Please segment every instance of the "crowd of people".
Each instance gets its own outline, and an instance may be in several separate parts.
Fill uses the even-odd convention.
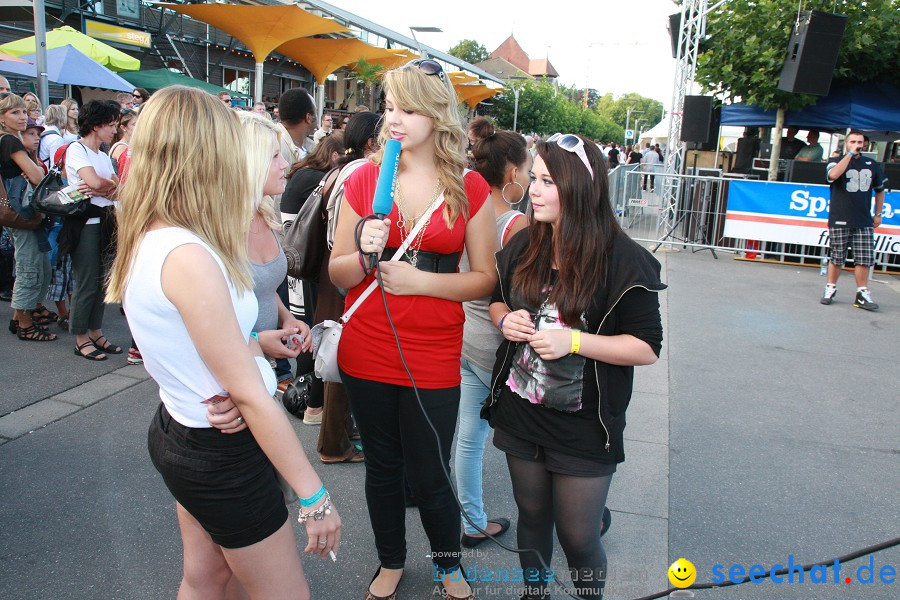
[[[340,498],[331,496],[274,398],[307,383],[303,423],[320,427],[317,451],[321,463],[364,463],[368,515],[375,541],[375,573],[360,596],[368,600],[396,599],[406,563],[406,508],[416,504],[445,598],[475,598],[461,565],[462,547],[475,547],[516,527],[521,568],[531,575],[520,590],[523,599],[548,598],[555,581],[546,577],[556,534],[572,574],[572,590],[581,598],[601,598],[608,564],[601,538],[611,524],[606,499],[617,464],[624,460],[623,435],[634,366],[654,363],[660,353],[662,332],[657,295],[663,290],[658,261],[621,231],[609,201],[607,170],[620,153],[573,134],[556,134],[542,141],[499,129],[485,117],[462,123],[453,87],[438,62],[419,59],[384,74],[384,113],[359,110],[346,120],[327,114],[319,125],[314,99],[299,87],[281,95],[274,120],[264,105],[234,111],[231,98],[178,86],[123,95],[117,101],[63,102],[42,110],[42,124],[32,118],[30,102],[13,94],[0,94],[0,171],[12,206],[29,218],[23,198],[55,164],[91,203],[86,214],[30,229],[4,228],[16,247],[11,328],[21,340],[52,341],[54,320],[74,335],[75,354],[96,361],[124,351],[102,333],[105,303],[121,303],[132,334],[129,362],[142,362],[159,387],[161,401],[147,433],[151,460],[174,498],[184,551],[184,570],[178,597],[310,598],[286,503],[298,502],[308,553],[336,561],[341,543]],[[324,254],[316,277],[290,278],[284,245],[307,202],[320,201]],[[488,516],[483,496],[481,468],[492,428],[494,447],[505,454],[518,516]],[[338,318],[353,306],[337,352],[341,383],[314,379],[312,325]],[[373,216],[373,199],[389,139],[401,144],[392,210]],[[654,147],[624,152],[622,163],[661,158]],[[456,435],[455,480],[449,466]]]

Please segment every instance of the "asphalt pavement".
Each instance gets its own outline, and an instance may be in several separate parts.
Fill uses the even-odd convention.
[[[611,563],[607,599],[628,600],[669,588],[667,565],[683,556],[696,566],[698,584],[741,567],[824,561],[899,535],[898,388],[897,342],[900,338],[900,280],[871,284],[882,311],[871,314],[851,307],[852,278],[844,275],[834,306],[818,305],[823,282],[816,269],[739,262],[724,254],[716,261],[707,253],[659,253],[669,290],[661,296],[666,337],[660,362],[638,369],[626,436],[626,461],[615,475],[609,500],[614,525],[603,541]],[[74,356],[72,336],[46,344],[20,342],[8,333],[0,337],[0,595],[5,599],[174,599],[181,573],[181,548],[172,500],[146,454],[146,429],[158,401],[157,388],[141,367],[127,367],[123,355],[96,364]],[[312,458],[343,516],[343,536],[339,561],[303,558],[314,599],[360,599],[377,564],[363,493],[364,465],[323,465]],[[844,564],[835,584],[833,566],[826,571],[828,583],[769,582],[694,592],[697,599],[898,598],[897,583],[881,583],[889,568],[900,569],[900,552],[896,547],[873,556],[874,583],[865,583],[869,557]],[[415,509],[408,510],[408,562],[398,598],[424,600],[440,596],[432,580],[428,546]],[[489,576],[476,584],[478,598],[518,598],[518,583],[497,581],[497,570],[517,568],[517,558],[494,545],[484,544],[464,554],[465,565]],[[504,457],[489,443],[485,458],[485,495],[488,515],[516,517]],[[127,326],[116,305],[108,308],[105,330],[112,342],[128,346]],[[292,421],[307,453],[314,453],[318,428]],[[553,566],[565,581],[564,557],[557,547]],[[9,319],[9,303],[1,303],[0,319]],[[299,544],[306,540],[303,528],[295,525]],[[514,529],[504,539],[515,543]]]

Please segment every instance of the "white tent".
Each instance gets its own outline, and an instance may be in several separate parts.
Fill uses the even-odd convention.
[[[645,143],[656,144],[660,144],[661,148],[665,148],[668,142],[669,126],[670,119],[667,115],[662,121],[650,129],[641,133],[639,142],[642,147]],[[743,135],[744,127],[728,126],[721,126],[719,132],[719,149],[734,151],[737,139]]]
[[[640,133],[639,143],[642,147],[646,143],[655,144],[659,143],[661,147],[665,147],[667,145],[669,129],[669,123],[670,119],[666,116],[660,122],[650,129]]]

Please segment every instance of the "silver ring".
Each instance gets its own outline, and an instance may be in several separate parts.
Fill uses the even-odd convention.
[[[326,546],[327,544],[327,542],[325,541],[321,541],[321,539],[318,543],[319,546]]]
[[[375,239],[374,236],[370,236],[369,244],[372,245],[376,244],[375,243]]]
[[[237,419],[238,422],[242,424],[244,424],[244,420],[242,416],[239,416]]]

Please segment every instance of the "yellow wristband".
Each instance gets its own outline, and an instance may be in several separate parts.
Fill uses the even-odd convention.
[[[571,345],[570,354],[578,354],[580,348],[580,344],[581,332],[578,330],[571,330]]]

